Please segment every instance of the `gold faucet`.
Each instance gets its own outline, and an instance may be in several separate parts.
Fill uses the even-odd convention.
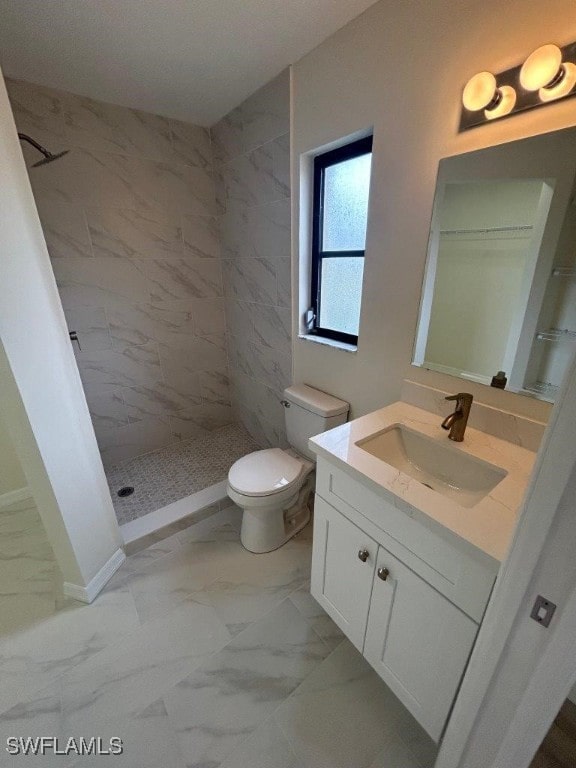
[[[448,438],[457,442],[462,442],[464,438],[464,434],[473,400],[473,395],[468,393],[458,393],[458,394],[446,397],[446,401],[456,401],[456,407],[453,413],[446,417],[441,424],[442,428],[450,431]]]

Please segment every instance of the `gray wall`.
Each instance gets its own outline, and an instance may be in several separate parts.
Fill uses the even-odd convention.
[[[26,83],[7,81],[18,130],[30,134],[54,152],[68,148],[70,153],[56,162],[34,169],[29,166],[39,158],[37,151],[22,145],[69,328],[77,331],[83,350],[76,355],[103,460],[108,465],[186,438],[200,436],[232,421],[228,384],[222,273],[215,215],[216,209],[209,130]]]
[[[216,173],[216,184],[223,266],[230,374],[234,412],[256,440],[263,445],[285,445],[284,414],[280,401],[283,389],[292,382],[290,251],[290,180],[289,175],[290,73],[286,71],[254,94],[211,129]]]

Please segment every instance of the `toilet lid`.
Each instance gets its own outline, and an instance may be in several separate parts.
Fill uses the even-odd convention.
[[[236,461],[229,471],[228,480],[231,487],[240,494],[251,496],[264,496],[273,494],[287,489],[298,480],[303,467],[302,463],[279,448],[274,448],[254,452]]]

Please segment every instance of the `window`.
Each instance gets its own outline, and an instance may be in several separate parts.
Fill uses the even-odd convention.
[[[368,137],[315,157],[314,165],[313,224],[311,298],[312,320],[309,332],[316,335],[352,344],[357,344],[360,312],[372,151],[372,137]]]

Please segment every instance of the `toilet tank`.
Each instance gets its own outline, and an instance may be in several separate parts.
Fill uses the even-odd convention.
[[[315,456],[308,447],[309,438],[347,422],[349,407],[348,403],[333,396],[304,384],[296,384],[284,390],[285,420],[288,441],[295,450],[302,455],[315,461]]]

